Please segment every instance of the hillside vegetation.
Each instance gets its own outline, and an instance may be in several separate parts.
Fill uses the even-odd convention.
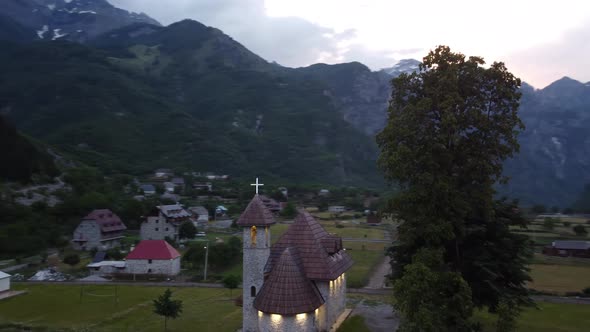
[[[7,83],[0,86],[0,107],[7,110],[7,115],[23,132],[52,144],[87,164],[101,168],[107,172],[144,173],[158,167],[213,171],[240,177],[257,175],[289,180],[340,184],[381,185],[374,163],[377,149],[372,140],[356,130],[340,116],[324,93],[324,86],[319,83],[301,78],[264,61],[218,30],[206,27],[194,21],[183,21],[164,28],[146,25],[135,25],[107,35],[95,43],[96,48],[64,42],[40,42],[27,45],[4,43],[0,58],[0,80]]]

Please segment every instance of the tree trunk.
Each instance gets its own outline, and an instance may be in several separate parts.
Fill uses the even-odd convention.
[[[164,331],[166,332],[167,330],[167,318],[165,315],[165,320]]]

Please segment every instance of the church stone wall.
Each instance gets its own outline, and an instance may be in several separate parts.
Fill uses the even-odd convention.
[[[322,296],[326,301],[324,305],[320,308],[319,319],[319,323],[321,330],[327,330],[336,322],[340,315],[344,312],[346,304],[346,277],[344,273],[340,277],[332,281],[315,282]]]
[[[295,315],[293,316],[285,316],[274,314],[268,314],[259,312],[259,332],[315,332],[319,331],[316,325],[315,312]]]
[[[267,231],[262,227],[257,228],[255,237],[256,239],[256,245],[253,244],[252,237],[252,231],[250,227],[245,227],[243,230],[243,319],[243,332],[259,332],[258,312],[253,305],[255,296],[252,296],[252,286],[256,296],[262,287],[264,279],[264,268],[270,255],[270,227]]]

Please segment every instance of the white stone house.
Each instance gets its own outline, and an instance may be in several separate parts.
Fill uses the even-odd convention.
[[[182,205],[178,204],[168,205],[157,206],[146,218],[142,223],[140,229],[140,236],[142,240],[163,240],[167,237],[176,241],[179,239],[178,234],[178,230],[183,223],[188,221],[192,222],[192,215],[184,209]]]
[[[341,213],[346,211],[346,207],[344,206],[329,206],[328,208],[328,212],[335,213]]]
[[[174,193],[175,191],[175,187],[174,183],[170,182],[164,182],[163,185],[166,193]]]
[[[236,223],[243,228],[243,324],[242,328],[243,332],[292,331],[328,331],[344,312],[346,301],[346,271],[352,266],[353,262],[342,246],[342,238],[327,233],[323,228],[311,215],[304,211],[300,211],[294,222],[275,244],[271,246],[271,227],[275,223],[273,214],[256,194]]]
[[[143,240],[126,256],[126,264],[125,273],[134,274],[151,274],[172,276],[177,275],[180,271],[180,260],[181,256],[179,252],[164,240]]]
[[[171,169],[161,168],[161,169],[157,169],[154,173],[154,177],[158,178],[163,179],[173,176],[174,174]]]
[[[73,233],[72,244],[74,249],[79,250],[90,250],[94,248],[101,250],[105,250],[120,246],[120,240],[125,237],[123,233],[127,228],[119,217],[110,210],[106,209],[98,209],[93,211],[84,217]]]
[[[10,275],[0,271],[0,293],[5,292],[10,290]]]

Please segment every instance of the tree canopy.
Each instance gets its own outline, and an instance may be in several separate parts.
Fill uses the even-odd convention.
[[[448,46],[439,46],[425,57],[418,72],[401,75],[392,81],[393,89],[387,125],[376,137],[381,151],[378,162],[387,179],[397,184],[401,191],[387,203],[386,211],[402,222],[399,228],[399,242],[390,251],[396,277],[400,283],[413,272],[429,269],[435,279],[452,279],[455,286],[462,290],[462,279],[469,287],[462,294],[472,293],[468,302],[466,296],[454,299],[464,301],[464,306],[487,306],[494,310],[503,297],[515,298],[519,304],[529,302],[524,284],[529,278],[525,268],[526,259],[530,253],[527,238],[511,233],[508,226],[515,224],[525,225],[526,221],[521,215],[516,202],[495,199],[494,183],[506,181],[502,176],[503,161],[519,150],[517,135],[524,127],[517,114],[521,82],[508,71],[503,63],[495,62],[486,68],[482,58],[452,52]],[[424,248],[444,253],[433,257],[437,262],[427,266],[417,262],[414,256]],[[406,326],[428,329],[418,319],[414,319],[408,306],[397,307],[406,318]],[[399,303],[411,302],[410,297],[421,294],[395,287]],[[463,319],[445,319],[447,330],[462,330]],[[407,287],[419,287],[420,283],[408,283]],[[451,295],[442,288],[438,293]],[[454,315],[450,309],[444,314]]]
[[[167,322],[168,318],[176,319],[182,312],[182,300],[172,300],[172,293],[170,289],[166,289],[166,291],[156,299],[153,300],[154,308],[154,313],[164,317],[165,322],[164,327],[165,332],[167,328]]]
[[[187,221],[182,224],[181,225],[179,229],[179,237],[182,239],[190,239],[194,238],[197,232],[197,229],[191,221]]]

